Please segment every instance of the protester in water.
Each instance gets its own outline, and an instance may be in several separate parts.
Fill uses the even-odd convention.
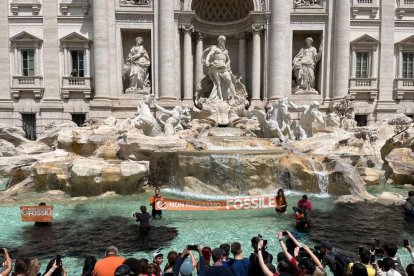
[[[161,201],[162,199],[162,197],[160,193],[160,190],[157,186],[155,189],[155,193],[150,199],[150,204],[152,207],[152,216],[154,220],[156,217],[157,214],[161,220],[162,216],[162,210],[156,210],[156,202]]]
[[[35,226],[44,227],[49,226],[53,223],[49,222],[35,222]],[[37,205],[39,206],[47,206],[46,203],[42,202]]]
[[[404,207],[406,214],[406,215],[410,216],[414,218],[414,191],[409,191],[408,194],[408,199],[407,197],[406,202],[404,206]]]
[[[310,201],[307,196],[308,195],[303,195],[301,199],[298,202],[297,207],[301,210],[304,215],[305,220],[308,221],[310,220],[310,213],[312,209],[312,205]]]
[[[297,230],[301,232],[309,230],[310,226],[310,224],[308,220],[306,220],[305,216],[302,210],[296,207],[294,207],[295,212],[295,216],[296,224],[295,226]]]
[[[287,204],[284,193],[283,189],[279,189],[276,196],[276,206],[275,211],[278,213],[285,213],[287,209]]]

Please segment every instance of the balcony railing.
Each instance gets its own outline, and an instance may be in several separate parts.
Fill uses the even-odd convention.
[[[414,95],[414,78],[396,78],[394,82],[394,91],[397,99],[403,99],[406,95],[410,95],[408,94]]]
[[[353,17],[355,18],[358,14],[360,11],[364,10],[366,11],[367,10],[371,12],[371,17],[374,18],[375,18],[377,13],[379,9],[379,5],[378,0],[352,0],[352,4],[351,11]]]
[[[40,11],[41,5],[39,1],[40,0],[12,0],[10,4],[11,8],[11,11],[13,15],[18,15],[20,6],[21,7],[31,7],[32,9],[32,15],[38,15]]]
[[[414,11],[414,0],[398,0],[397,3],[397,5],[396,12],[399,18],[402,19],[407,11]]]
[[[90,7],[90,3],[89,0],[62,0],[60,4],[60,10],[63,15],[68,15],[69,9],[72,8],[77,8],[82,10],[85,15],[88,15]]]
[[[43,77],[41,76],[13,76],[12,79],[12,85],[11,89],[12,91],[12,96],[15,98],[19,98],[22,92],[28,91],[33,93],[35,98],[42,98],[44,89],[43,86]]]
[[[351,98],[354,99],[359,95],[368,95],[369,99],[373,100],[377,97],[378,91],[377,82],[377,78],[350,78],[349,81],[349,93]]]
[[[62,87],[61,91],[62,97],[66,99],[70,98],[70,93],[73,92],[80,92],[84,94],[84,97],[88,99],[91,98],[92,87],[91,82],[91,78],[87,77],[63,77],[62,80]]]

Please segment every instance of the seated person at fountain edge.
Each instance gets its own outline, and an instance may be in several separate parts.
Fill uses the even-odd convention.
[[[404,206],[405,211],[408,216],[414,217],[414,191],[409,191],[408,194],[409,197],[406,200],[406,202]]]
[[[161,201],[162,199],[162,197],[160,193],[160,190],[157,186],[155,189],[155,193],[150,199],[150,204],[152,207],[152,216],[154,220],[157,214],[160,218],[161,220],[162,216],[162,210],[156,210],[156,208],[155,206],[157,201]]]

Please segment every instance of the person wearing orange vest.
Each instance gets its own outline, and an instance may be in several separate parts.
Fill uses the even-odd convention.
[[[155,189],[155,193],[150,199],[150,204],[152,207],[152,216],[154,220],[157,214],[160,218],[161,220],[162,216],[162,210],[156,210],[155,206],[157,201],[161,201],[162,199],[162,197],[160,193],[160,190],[157,186]]]

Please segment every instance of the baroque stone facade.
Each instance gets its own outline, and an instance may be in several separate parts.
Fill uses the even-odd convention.
[[[354,115],[360,124],[370,124],[397,112],[412,116],[414,111],[414,0],[291,0],[281,1],[259,0],[177,0],[173,1],[145,0],[7,0],[0,2],[0,116],[0,122],[24,127],[39,135],[48,125],[72,120],[80,124],[89,119],[101,119],[113,115],[119,118],[132,117],[145,93],[152,93],[161,107],[169,109],[182,102],[193,107],[196,92],[203,78],[208,75],[208,70],[201,62],[204,51],[215,44],[218,36],[224,35],[233,73],[246,87],[250,107],[263,106],[270,108],[277,99],[288,97],[303,106],[319,100],[321,112],[329,112],[340,99],[348,95],[355,103]],[[124,65],[136,43],[137,36],[143,39],[142,46],[148,56],[144,93],[126,93],[131,86],[130,75],[125,74]],[[312,70],[303,70],[300,65],[294,70],[293,61],[296,55],[304,49],[304,40],[311,37],[314,47],[319,50],[317,63],[311,64]],[[298,74],[310,80],[313,93],[295,93]]]

